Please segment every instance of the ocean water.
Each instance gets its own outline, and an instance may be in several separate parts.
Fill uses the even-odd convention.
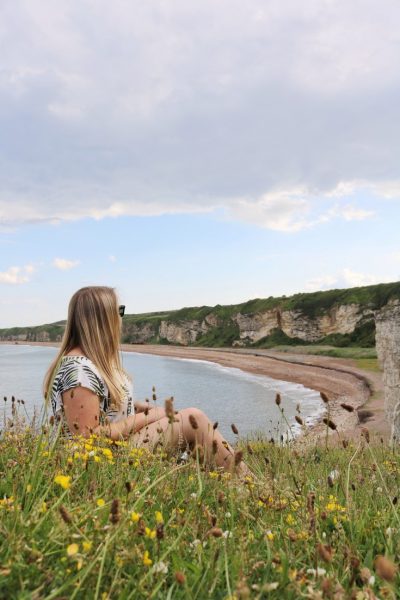
[[[299,429],[295,421],[296,405],[300,406],[302,419],[309,423],[313,422],[323,413],[323,406],[318,393],[299,384],[290,383],[247,373],[239,369],[224,367],[207,361],[188,359],[180,359],[143,354],[122,352],[123,366],[133,378],[135,400],[151,399],[153,385],[156,389],[157,401],[162,407],[166,397],[174,396],[176,409],[194,406],[204,411],[213,422],[218,421],[221,432],[231,442],[235,437],[231,430],[231,424],[235,423],[241,437],[254,437],[262,434],[276,439],[288,430],[274,402],[277,391],[281,394],[285,415],[295,434]],[[56,348],[12,344],[0,345],[0,427],[5,415],[10,416],[12,394],[17,399],[23,399],[25,404],[16,403],[20,412],[31,415],[43,407],[41,388],[44,375],[57,350]],[[8,398],[7,402],[3,401],[4,396]]]

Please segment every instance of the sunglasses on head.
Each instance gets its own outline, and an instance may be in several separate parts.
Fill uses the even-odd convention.
[[[119,305],[119,314],[122,318],[124,316],[125,312],[125,305]]]

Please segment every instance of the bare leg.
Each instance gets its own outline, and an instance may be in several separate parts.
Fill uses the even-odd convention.
[[[178,412],[175,416],[175,423],[170,423],[167,416],[149,425],[144,427],[133,436],[133,440],[139,445],[148,445],[152,447],[161,441],[167,446],[174,448],[192,446],[197,444],[204,449],[205,457],[208,461],[213,455],[217,465],[229,469],[233,468],[234,462],[234,450],[226,441],[218,430],[214,430],[212,424],[206,415],[200,410],[196,408],[187,408]],[[248,472],[247,467],[242,463],[238,467],[238,471],[244,474]]]

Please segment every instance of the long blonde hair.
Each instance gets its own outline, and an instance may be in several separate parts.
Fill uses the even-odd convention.
[[[121,321],[118,310],[118,300],[114,288],[103,286],[92,286],[79,289],[72,297],[69,304],[67,321],[59,352],[46,373],[43,384],[44,397],[48,400],[51,392],[51,388],[60,360],[75,347],[80,347],[83,353],[94,363],[107,386],[110,393],[111,402],[116,408],[120,407],[124,391],[125,376],[131,379],[122,367],[119,350],[121,331]]]

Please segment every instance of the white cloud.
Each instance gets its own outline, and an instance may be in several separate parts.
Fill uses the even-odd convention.
[[[109,255],[108,259],[109,261],[114,263],[114,261],[115,263],[117,259],[116,258],[114,255]]]
[[[0,76],[0,178],[0,230],[26,223],[54,223],[74,219],[201,212],[224,208],[231,217],[280,231],[293,232],[336,218],[358,220],[373,217],[373,209],[350,205],[348,198],[361,189],[388,198],[400,198],[400,145],[398,89],[400,83],[399,2],[387,0],[384,11],[376,1],[316,0],[250,0],[245,3],[234,0],[205,0],[133,3],[120,0],[83,3],[78,0],[21,0],[0,5],[0,41],[3,49]],[[345,207],[332,214],[337,198],[347,198]]]
[[[6,271],[0,273],[0,283],[15,285],[26,283],[30,281],[30,275],[35,271],[35,267],[30,264],[21,267],[17,266],[13,266],[9,267]]]
[[[325,276],[318,277],[311,280],[306,283],[306,290],[311,292],[323,290],[330,289],[334,288],[338,283],[338,279],[334,276],[325,275]]]
[[[358,287],[391,282],[398,280],[398,276],[377,275],[370,273],[361,273],[346,267],[339,272],[333,275],[323,275],[308,281],[305,286],[305,289],[310,292],[315,291],[339,288]]]
[[[80,261],[79,260],[75,260],[75,261],[62,258],[55,258],[52,264],[58,269],[63,270],[68,270],[73,268],[79,265]]]

